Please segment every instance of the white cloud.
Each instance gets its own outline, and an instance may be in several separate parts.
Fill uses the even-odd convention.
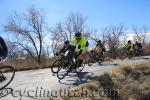
[[[127,34],[125,38],[125,41],[130,40],[134,41],[134,39],[136,36],[136,34],[132,34],[134,33],[130,34]],[[150,32],[146,33],[145,41],[149,43],[150,41]],[[142,34],[144,34],[143,32]]]

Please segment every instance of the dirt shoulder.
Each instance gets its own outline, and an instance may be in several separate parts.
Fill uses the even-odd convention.
[[[120,66],[116,68],[111,70],[112,71],[107,72],[103,75],[97,78],[86,83],[80,85],[71,89],[70,90],[70,96],[68,96],[68,95],[61,99],[68,100],[78,100],[76,99],[85,100],[83,99],[88,100],[113,100],[111,99],[120,100],[149,100],[150,98],[150,61],[148,61],[146,62],[134,64],[128,64],[118,65]]]

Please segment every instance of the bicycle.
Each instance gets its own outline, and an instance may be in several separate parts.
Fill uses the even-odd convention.
[[[15,69],[11,66],[0,66],[0,90],[2,90],[3,89],[11,83],[15,75]]]
[[[137,46],[136,45],[133,49],[133,56],[135,57],[139,56],[143,56],[144,54],[143,48],[141,46],[141,48]]]
[[[121,59],[123,59],[127,57],[130,59],[131,58],[135,55],[133,55],[133,50],[129,50],[126,48],[122,48],[119,53],[119,51],[117,52],[121,55],[119,55]]]
[[[79,65],[79,60],[77,58],[69,59],[70,60],[66,59],[65,60],[65,55],[61,53],[60,53],[57,60],[55,61],[54,62],[51,67],[51,71],[55,74],[57,74],[58,79],[62,79],[70,73],[68,72],[72,72],[74,69],[76,73],[77,73],[81,72],[84,68],[85,64],[83,62],[80,67]]]
[[[91,51],[89,54],[88,65],[91,66],[95,63],[98,62],[99,64],[100,66],[101,64],[104,60],[104,55],[102,53],[101,55],[96,53],[95,51]]]

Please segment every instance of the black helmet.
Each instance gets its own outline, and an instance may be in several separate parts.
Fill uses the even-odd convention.
[[[63,43],[67,45],[71,43],[67,40]]]
[[[128,43],[131,43],[131,40],[128,40]]]
[[[97,42],[98,44],[101,43],[101,40],[98,40]]]
[[[138,44],[140,42],[136,41],[135,44]]]
[[[75,32],[75,37],[81,37],[81,32],[77,32],[76,34]]]

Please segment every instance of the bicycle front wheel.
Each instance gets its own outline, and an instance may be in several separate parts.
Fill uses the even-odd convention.
[[[10,84],[13,79],[15,75],[15,69],[11,66],[4,66],[0,67],[0,90],[4,89],[4,88]]]
[[[52,65],[51,66],[51,72],[55,74],[56,74],[58,70],[61,65],[62,64],[60,59],[59,59],[55,61],[54,61]]]
[[[62,65],[58,68],[57,75],[58,79],[62,79],[66,76],[68,75],[70,69],[70,65],[69,65],[66,63],[62,61],[61,64]]]

